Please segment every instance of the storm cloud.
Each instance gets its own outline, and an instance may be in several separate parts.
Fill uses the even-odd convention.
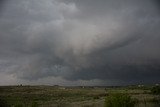
[[[108,0],[43,0],[6,0],[8,1],[1,1],[0,16],[0,84],[4,85],[7,84],[17,84],[21,83],[26,84],[49,84],[72,85],[116,85],[144,83],[156,83],[160,82],[160,57],[160,17],[159,2],[156,0],[122,0],[118,1]]]

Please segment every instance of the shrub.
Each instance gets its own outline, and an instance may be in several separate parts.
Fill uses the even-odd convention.
[[[117,93],[115,94],[110,94],[110,95],[106,97],[105,102],[105,107],[134,107],[137,102],[137,100],[136,99],[132,99],[129,95],[125,94]]]
[[[32,102],[31,107],[38,107],[38,103],[36,102]]]
[[[159,95],[160,93],[160,86],[156,86],[151,89],[151,93],[154,94]]]
[[[7,101],[0,97],[0,107],[10,107],[10,106],[7,102]]]
[[[24,105],[20,103],[18,103],[13,106],[14,107],[24,107]]]
[[[100,97],[98,96],[94,96],[93,99],[100,99]]]

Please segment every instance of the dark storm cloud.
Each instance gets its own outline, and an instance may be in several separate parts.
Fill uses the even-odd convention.
[[[4,6],[7,1],[8,0],[1,0],[0,3],[0,12],[1,12]]]
[[[83,0],[27,0],[15,0],[13,1],[8,1],[3,7],[0,18],[0,73],[7,73],[4,75],[14,75],[17,79],[31,80],[35,81],[39,79],[51,77],[60,77],[66,80],[74,81],[81,80],[87,80],[87,81],[96,79],[103,80],[104,84],[108,81],[112,82],[109,84],[116,84],[143,83],[148,83],[159,82],[160,71],[160,30],[159,32],[160,24],[160,19],[159,10],[156,1],[148,0],[123,0],[119,1],[107,0]]]

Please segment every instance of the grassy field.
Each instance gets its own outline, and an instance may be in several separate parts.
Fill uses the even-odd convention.
[[[138,102],[135,107],[160,107],[160,97],[159,95],[155,95],[151,93],[151,87],[140,88],[138,87],[70,87],[50,86],[1,86],[0,89],[0,107],[104,107],[105,99],[109,94],[120,93],[124,94],[128,94],[132,98],[137,100]]]

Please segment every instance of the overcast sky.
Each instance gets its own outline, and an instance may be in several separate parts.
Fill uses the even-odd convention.
[[[160,9],[158,0],[1,0],[0,5],[0,85],[32,84],[61,85],[116,85],[139,84],[152,84],[160,82]]]

